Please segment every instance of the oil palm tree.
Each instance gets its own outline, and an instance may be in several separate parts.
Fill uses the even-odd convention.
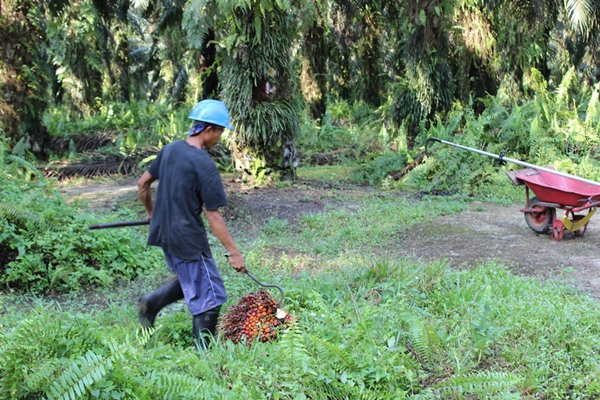
[[[10,147],[21,140],[26,148],[39,156],[43,156],[48,137],[46,129],[42,122],[42,115],[47,106],[47,102],[45,94],[48,77],[48,71],[44,52],[45,48],[44,11],[40,9],[37,1],[31,0],[2,2],[0,18],[0,133],[5,132]]]
[[[296,1],[248,0],[242,2],[231,0],[220,0],[220,7],[228,23],[221,35],[226,52],[219,77],[222,88],[221,96],[230,109],[235,130],[231,137],[234,161],[237,168],[249,172],[255,177],[260,177],[268,171],[278,170],[284,158],[285,148],[292,154],[296,153],[294,142],[299,130],[298,80],[294,62],[294,55],[291,51],[298,39],[298,11],[301,3]]]
[[[301,57],[302,65],[301,87],[309,114],[315,120],[320,119],[325,115],[326,109],[327,77],[327,67],[329,59],[331,47],[327,40],[329,27],[326,20],[327,16],[327,5],[326,1],[320,0],[314,0],[315,17],[310,21],[305,21],[305,30],[303,34],[303,41]]]
[[[392,90],[394,101],[392,116],[397,125],[406,122],[408,146],[412,146],[419,131],[419,126],[437,112],[445,110],[450,105],[453,98],[454,81],[450,67],[449,50],[449,34],[455,2],[448,0],[408,0],[394,10],[388,7],[388,18],[397,18],[395,35],[392,39],[396,47],[393,58],[393,68],[397,78]]]

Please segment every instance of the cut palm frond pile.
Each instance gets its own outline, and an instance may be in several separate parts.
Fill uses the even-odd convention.
[[[121,154],[110,154],[106,155],[86,154],[78,160],[56,161],[46,166],[43,170],[44,177],[53,177],[60,181],[72,178],[77,176],[81,177],[90,178],[101,176],[126,175],[136,175],[141,173],[140,166],[147,158],[156,154],[157,150],[153,148],[151,149],[138,151],[131,155]]]

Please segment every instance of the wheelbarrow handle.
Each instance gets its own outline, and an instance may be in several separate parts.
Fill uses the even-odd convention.
[[[118,222],[110,223],[96,224],[88,226],[88,230],[98,229],[113,228],[118,227],[131,226],[146,225],[150,223],[150,220],[139,220],[135,221],[130,221]]]
[[[533,169],[537,171],[544,171],[556,175],[575,180],[596,186],[600,186],[600,182],[594,181],[566,173],[557,171],[553,169],[547,168],[504,156],[504,154],[496,154],[461,145],[434,137],[430,137],[425,142],[425,149],[428,153],[428,146],[430,142],[436,142],[441,143],[480,154],[491,157],[500,161],[501,163],[510,162],[524,167]]]
[[[279,286],[275,284],[266,284],[260,281],[246,268],[245,273],[260,286],[270,288],[274,288],[278,289],[280,293],[280,297],[278,302],[277,303],[278,307],[282,302],[284,297],[284,293],[283,289]],[[229,259],[229,254],[225,254],[225,258]]]

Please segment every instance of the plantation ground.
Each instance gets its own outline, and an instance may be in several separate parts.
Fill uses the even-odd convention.
[[[419,223],[397,235],[396,246],[387,250],[390,255],[410,256],[427,260],[446,258],[453,267],[468,268],[487,260],[494,259],[510,267],[514,273],[543,279],[552,278],[564,280],[575,288],[596,298],[600,298],[600,258],[597,253],[600,242],[600,220],[592,218],[584,237],[573,237],[568,231],[561,242],[556,242],[548,235],[536,235],[526,224],[519,209],[522,204],[507,206],[489,203],[473,202],[461,213],[442,216],[431,222]],[[247,188],[233,178],[225,181],[231,205],[224,213],[233,231],[239,229],[249,236],[271,219],[287,219],[291,227],[305,214],[340,208],[351,211],[361,205],[351,200],[365,196],[407,196],[417,202],[416,197],[397,192],[382,192],[374,187],[301,181],[285,187]],[[125,204],[135,204],[137,200],[135,180],[124,178],[65,184],[62,190],[70,199],[85,199],[94,209],[116,210]],[[286,251],[274,248],[273,253]],[[140,216],[144,215],[140,204]]]

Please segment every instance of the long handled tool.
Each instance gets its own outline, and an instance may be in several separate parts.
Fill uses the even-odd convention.
[[[279,286],[275,284],[267,284],[263,283],[260,281],[246,268],[245,273],[253,280],[258,284],[263,287],[271,288],[275,288],[279,290],[280,294],[280,297],[278,302],[277,303],[278,306],[280,306],[282,302],[284,297],[284,293],[283,289]],[[228,259],[229,259],[229,253],[224,256]]]
[[[129,221],[109,223],[97,224],[92,225],[88,226],[88,230],[99,229],[110,228],[130,226],[146,225],[150,223],[150,220],[137,220],[135,221]]]
[[[88,226],[89,230],[110,228],[131,226],[146,225],[151,222],[148,220],[137,220],[135,221],[127,221],[110,223],[96,224]],[[278,289],[280,293],[280,297],[277,303],[279,306],[283,300],[284,296],[284,291],[280,286],[273,284],[267,284],[263,283],[256,278],[251,272],[246,269],[246,274],[259,285],[265,287],[270,288],[274,288]],[[230,257],[227,253],[226,258]]]
[[[246,274],[257,283],[262,286],[265,287],[269,287],[276,288],[278,289],[280,293],[280,297],[277,303],[278,307],[282,302],[284,297],[284,293],[283,289],[279,286],[274,284],[267,284],[263,283],[260,281],[246,269]]]

